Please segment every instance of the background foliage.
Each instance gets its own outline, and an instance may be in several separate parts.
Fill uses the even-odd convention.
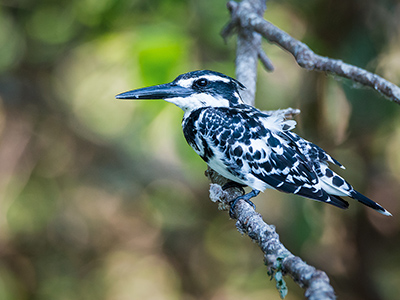
[[[266,274],[260,251],[236,231],[232,220],[208,200],[208,181],[203,175],[206,166],[185,143],[180,126],[181,110],[161,101],[115,101],[114,95],[125,90],[172,81],[178,74],[197,69],[212,69],[234,76],[234,38],[225,45],[218,33],[229,18],[224,1],[120,0],[41,1],[3,0],[0,5],[0,299],[10,300],[31,299],[278,299],[278,294]],[[386,218],[353,202],[348,211],[268,190],[254,202],[269,223],[274,223],[284,243],[295,254],[328,273],[340,299],[395,299],[400,293],[400,154],[400,114],[398,106],[385,100],[372,90],[355,88],[352,82],[300,69],[289,55],[266,43],[265,48],[275,65],[276,72],[266,73],[260,69],[257,104],[260,109],[301,108],[296,132],[322,146],[346,166],[347,170],[341,171],[359,190],[385,206],[395,216]],[[338,58],[377,73],[400,85],[400,4],[397,0],[379,1],[288,0],[269,2],[266,18],[307,44],[319,54]],[[289,280],[289,299],[303,299],[303,291]]]

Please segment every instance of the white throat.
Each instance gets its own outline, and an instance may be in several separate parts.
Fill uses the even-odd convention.
[[[185,115],[196,109],[203,107],[229,107],[229,101],[219,96],[215,97],[209,94],[205,93],[198,94],[194,94],[188,97],[177,97],[164,100],[171,103],[172,103],[181,108],[185,113]]]

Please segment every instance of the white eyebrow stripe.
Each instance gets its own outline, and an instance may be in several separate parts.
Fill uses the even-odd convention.
[[[177,84],[183,87],[187,88],[191,87],[194,81],[202,78],[206,79],[211,82],[220,81],[227,83],[231,82],[230,81],[228,78],[220,77],[222,76],[212,75],[204,75],[197,78],[181,79],[177,82]]]
[[[200,78],[204,78],[210,81],[222,81],[226,83],[228,83],[231,81],[228,79],[220,76],[212,75],[203,75],[205,76],[201,76]]]
[[[188,88],[192,86],[194,80],[196,79],[193,78],[189,78],[191,79],[182,79],[177,82],[177,84],[183,87]]]

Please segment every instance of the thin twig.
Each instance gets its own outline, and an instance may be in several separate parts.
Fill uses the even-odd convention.
[[[270,72],[274,71],[274,67],[272,63],[272,62],[267,55],[263,50],[261,46],[258,50],[258,57],[260,61],[263,65],[265,69],[269,72]]]

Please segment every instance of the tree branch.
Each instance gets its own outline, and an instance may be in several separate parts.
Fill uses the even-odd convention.
[[[257,33],[260,34],[270,42],[276,44],[293,55],[297,63],[302,67],[308,70],[326,72],[349,79],[360,84],[374,89],[395,103],[400,104],[400,88],[394,84],[377,75],[355,66],[345,63],[341,60],[333,59],[315,54],[307,45],[295,39],[287,33],[265,20],[258,12],[253,10],[247,5],[242,5],[245,1],[238,3],[231,1],[227,3],[230,9],[233,23],[226,26],[222,33],[225,38],[232,33],[234,27],[244,28],[253,35]],[[238,29],[239,32],[245,32],[241,29]],[[240,69],[245,69],[242,65]]]
[[[235,2],[228,2],[227,7],[231,11],[232,21],[230,25],[232,29],[235,27],[237,28],[237,37],[236,64],[236,77],[240,82],[246,86],[246,90],[242,91],[241,95],[245,103],[252,105],[254,105],[256,87],[257,77],[257,67],[261,46],[262,36],[245,26],[239,26],[238,22],[241,23],[242,13],[244,12],[251,11],[261,19],[266,8],[265,1],[253,0],[246,0],[238,4]]]
[[[269,274],[277,279],[277,286],[282,298],[286,295],[287,290],[281,275],[289,275],[297,283],[306,290],[305,295],[308,300],[336,299],[334,291],[332,287],[329,283],[329,278],[324,272],[306,264],[301,258],[295,256],[283,246],[279,239],[279,235],[275,232],[275,226],[266,224],[261,215],[256,212],[252,206],[243,200],[239,200],[233,209],[235,219],[237,219],[236,226],[239,231],[243,234],[247,234],[251,240],[257,243],[264,254],[264,261],[269,270]],[[230,208],[231,201],[242,194],[241,188],[233,187],[223,191],[221,187],[229,181],[208,167],[206,175],[213,183],[210,187],[210,197],[212,201],[220,203],[220,208],[226,210]],[[279,286],[278,277],[284,283]]]

